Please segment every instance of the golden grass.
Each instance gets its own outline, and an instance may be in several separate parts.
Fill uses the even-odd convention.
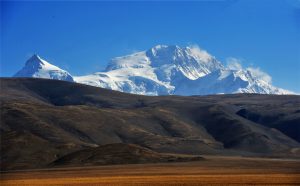
[[[210,158],[206,161],[180,163],[133,165],[121,165],[109,166],[89,167],[63,168],[44,170],[38,170],[14,172],[1,174],[0,186],[74,186],[103,186],[165,186],[185,186],[208,185],[300,185],[300,161],[273,160],[238,158]]]
[[[20,185],[27,186],[34,186],[38,185],[51,186],[57,185],[61,186],[74,185],[96,185],[119,186],[137,186],[141,185],[143,186],[156,185],[160,186],[165,185],[179,186],[192,185],[234,185],[239,184],[246,185],[300,185],[300,174],[244,174],[240,175],[196,175],[156,176],[123,176],[101,177],[84,177],[56,178],[34,179],[8,180],[0,181],[1,185],[10,186],[16,186]]]

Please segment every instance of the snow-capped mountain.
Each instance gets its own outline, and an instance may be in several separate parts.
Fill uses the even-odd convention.
[[[197,48],[186,47],[182,48],[175,46],[158,45],[148,50],[121,57],[116,57],[110,61],[105,71],[86,76],[75,77],[75,81],[78,82],[91,85],[137,94],[156,95],[164,95],[173,94],[180,82],[186,79],[186,81],[193,81],[223,67],[223,65],[212,56],[205,51],[200,50]]]
[[[69,81],[73,82],[74,81],[72,76],[66,71],[61,69],[60,68],[49,63],[37,55],[33,55],[30,59],[28,59],[24,67],[13,76],[16,77],[31,77],[40,78],[55,79],[60,80]]]
[[[185,81],[184,83],[180,83],[180,85],[174,92],[174,94],[183,95],[196,95],[219,94],[242,93],[249,93],[272,94],[292,94],[292,92],[283,89],[277,88],[273,86],[267,82],[256,77],[251,71],[242,69],[238,70],[234,70],[226,68],[222,68],[224,69],[219,69],[203,77],[193,81]]]
[[[115,58],[110,61],[105,71],[96,73],[90,75],[74,77],[75,81],[81,83],[135,94],[156,95],[167,95],[171,94],[182,95],[199,95],[227,93],[252,93],[275,94],[288,94],[292,92],[274,87],[263,80],[258,78],[248,70],[233,70],[227,68],[213,56],[197,47],[186,47],[182,48],[175,46],[158,45],[146,51],[139,52],[129,55]]]
[[[230,69],[226,67],[213,56],[198,47],[184,47],[174,46],[158,45],[148,50],[139,52],[125,56],[113,58],[108,64],[105,71],[83,76],[73,76],[75,82],[134,94],[153,95],[199,95],[216,94],[239,93],[285,94],[291,94],[293,93],[273,86],[268,82],[258,76],[249,69]],[[60,74],[68,75],[68,79],[72,78],[69,73],[54,66],[46,62],[37,56],[34,56],[28,60],[24,68],[15,75],[19,77],[22,76],[37,77],[66,80],[65,76],[51,75],[49,66],[54,67],[59,69]],[[36,60],[40,63],[35,64]]]

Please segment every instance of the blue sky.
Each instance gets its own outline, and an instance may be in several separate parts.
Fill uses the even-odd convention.
[[[300,93],[300,0],[227,0],[205,1],[198,0],[191,2],[170,1],[142,2],[106,2],[102,1],[80,2],[56,2],[58,1],[46,2],[37,1],[33,2],[23,2],[1,1],[1,76],[11,76],[21,68],[29,57],[35,53],[52,63],[68,71],[73,75],[83,75],[102,70],[106,65],[110,58],[131,53],[135,51],[145,50],[159,44],[176,44],[182,46],[197,44],[226,64],[226,59],[238,59],[244,67],[258,67],[272,76],[273,85]]]

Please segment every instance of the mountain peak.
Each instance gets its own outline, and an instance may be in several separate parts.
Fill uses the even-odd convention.
[[[32,68],[38,68],[42,66],[40,65],[45,65],[45,60],[42,59],[39,55],[35,54],[33,55],[27,60],[25,65],[28,66],[32,66]]]
[[[38,55],[36,54],[35,54],[27,60],[24,67],[13,76],[16,77],[33,77],[40,78],[55,79],[69,81],[73,81],[72,77],[67,71],[63,70],[56,66],[49,63]]]
[[[33,56],[29,59],[41,59],[39,55],[37,54],[33,54]]]
[[[43,62],[41,61],[45,61],[45,60],[41,58],[38,54],[34,54],[27,60],[30,61],[31,60],[40,61]]]

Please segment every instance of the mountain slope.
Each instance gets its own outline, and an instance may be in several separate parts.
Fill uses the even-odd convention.
[[[186,97],[182,96],[150,96],[134,95],[70,82],[42,79],[25,78],[0,79],[1,90],[0,94],[1,110],[0,134],[1,138],[1,169],[17,169],[46,167],[58,159],[71,153],[85,149],[91,149],[86,153],[93,153],[92,149],[102,145],[117,143],[135,144],[159,153],[174,153],[199,155],[203,154],[226,155],[287,157],[300,157],[299,133],[300,97],[295,95],[268,95],[246,94],[199,96]]]
[[[203,160],[203,158],[196,156],[189,156],[164,154],[155,152],[149,149],[141,147],[137,145],[131,144],[118,143],[114,144],[108,144],[93,148],[89,148],[77,151],[69,154],[58,159],[54,161],[52,165],[57,166],[61,165],[64,166],[78,166],[89,165],[87,166],[96,165],[102,165],[121,164],[154,163],[163,162],[186,161],[196,161]]]
[[[74,81],[72,76],[66,71],[61,69],[60,68],[49,63],[41,58],[37,55],[33,55],[30,59],[28,59],[24,67],[13,76],[16,77],[30,77],[39,78],[54,79],[68,81]]]
[[[217,70],[203,77],[193,81],[186,81],[180,82],[180,86],[175,89],[174,94],[181,95],[199,95],[216,94],[247,93],[273,94],[292,94],[291,92],[278,88],[274,87],[268,83],[263,80],[257,78],[248,70],[237,70],[227,69],[223,69]]]

